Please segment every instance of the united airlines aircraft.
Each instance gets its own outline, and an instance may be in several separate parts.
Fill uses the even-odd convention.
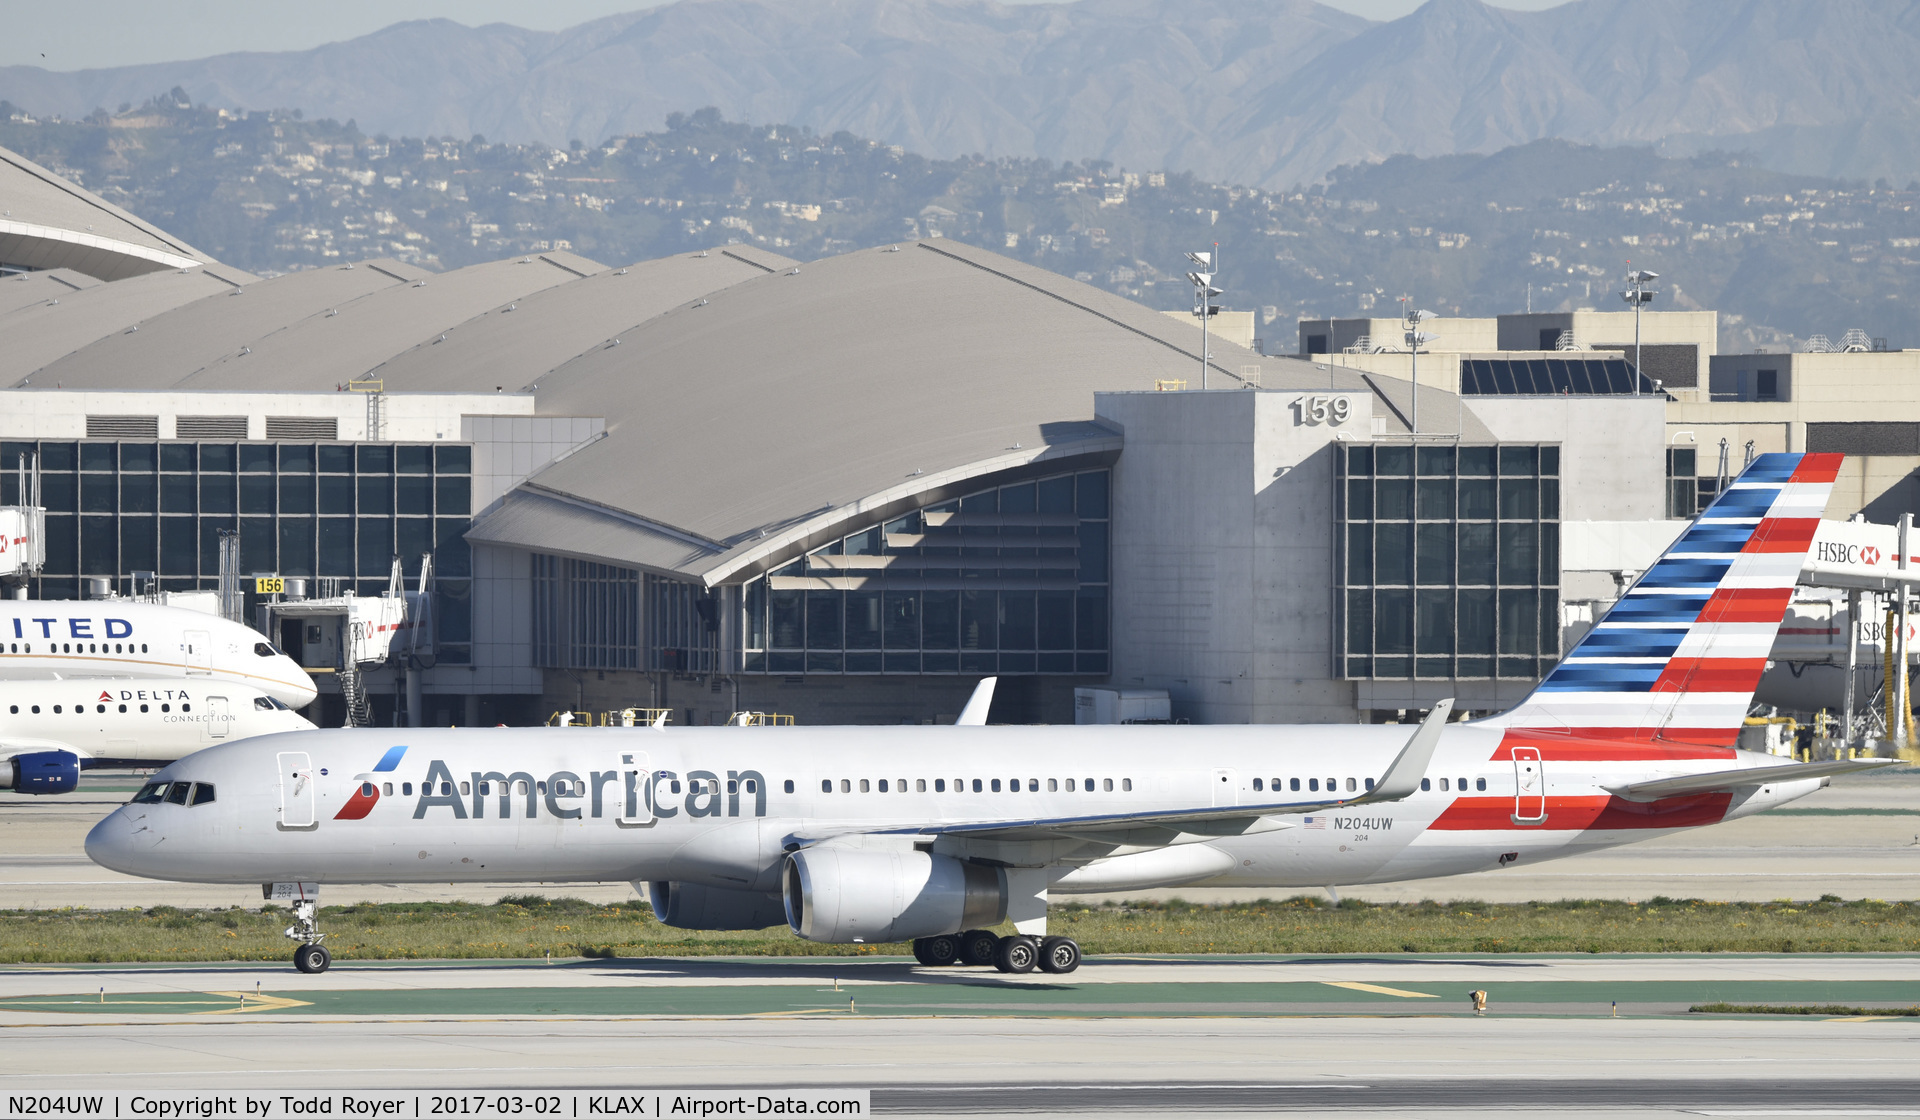
[[[171,678],[203,683],[215,680],[253,687],[294,708],[305,707],[315,698],[316,688],[304,669],[251,628],[224,618],[189,609],[130,600],[0,600],[0,680],[45,680],[61,678]]]
[[[1516,709],[1488,719],[1449,723],[1451,702],[1438,703],[1422,725],[1178,726],[387,730],[310,731],[211,748],[173,764],[89,834],[91,858],[120,872],[176,881],[259,884],[294,905],[295,966],[311,973],[329,965],[315,911],[324,884],[421,881],[632,881],[670,926],[743,930],[786,922],[801,938],[834,943],[910,941],[923,964],[990,963],[1006,971],[1071,972],[1081,953],[1071,938],[1046,935],[1048,895],[1172,886],[1315,888],[1454,875],[1568,856],[1754,814],[1814,792],[1832,776],[1880,761],[1795,764],[1733,747],[1839,466],[1839,455],[1760,455]],[[1010,918],[1015,933],[997,937],[989,929]]]

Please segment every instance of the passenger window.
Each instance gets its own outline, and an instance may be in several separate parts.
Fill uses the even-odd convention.
[[[103,704],[96,704],[96,713],[104,713],[107,707]]]
[[[1000,792],[1002,787],[1001,779],[991,779],[990,787],[992,792]]]
[[[738,792],[738,779],[727,779],[727,792],[733,794]]]
[[[1109,778],[1103,780],[1103,790],[1110,793],[1113,789],[1113,780]]]
[[[1131,778],[1124,778],[1122,781],[1122,792],[1131,792],[1133,788]]]
[[[441,782],[441,796],[452,796],[453,791],[451,782]]]
[[[121,713],[126,713],[128,710],[127,705],[123,704],[118,704],[118,711]]]
[[[1444,777],[1439,780],[1440,790],[1444,792],[1450,789],[1450,780]]]
[[[1423,778],[1421,781],[1421,787],[1422,791],[1430,791],[1432,787],[1431,779],[1427,778]]]
[[[62,706],[57,704],[53,706],[53,714],[62,714]]]
[[[1487,788],[1485,777],[1476,778],[1476,790],[1483,791]]]
[[[526,795],[529,791],[529,786],[527,780],[520,780],[515,783],[515,793],[522,796]],[[680,787],[678,781],[671,782],[671,791],[674,793],[680,793]]]
[[[1252,781],[1252,788],[1256,791],[1261,791],[1263,787],[1261,778],[1254,778]]]
[[[470,781],[461,781],[459,784],[462,795],[469,795],[471,792]]]
[[[945,792],[946,788],[946,779],[936,779],[934,783],[935,792]]]
[[[1301,780],[1297,778],[1289,779],[1289,788],[1291,791],[1298,792],[1301,788]]]
[[[889,792],[889,781],[881,778],[878,782],[878,791],[882,793]],[[863,782],[863,792],[865,791]]]
[[[1058,780],[1054,778],[1049,778],[1047,781],[1047,788],[1048,792],[1058,792]]]
[[[147,713],[149,710],[149,706],[144,703],[140,705],[140,711],[143,713]]]
[[[1364,781],[1365,789],[1370,792],[1374,789],[1375,779],[1369,778]]]
[[[144,654],[148,652],[148,647],[146,643],[142,643],[140,647],[140,652]]]
[[[1090,777],[1083,779],[1083,789],[1087,792],[1094,792],[1096,787],[1095,780]]]
[[[40,706],[36,704],[37,705],[32,705],[30,709],[33,714],[40,714]]]
[[[821,784],[822,793],[832,793],[832,779],[822,779]]]
[[[784,792],[788,794],[796,793],[794,780],[789,779],[784,781]]]
[[[382,791],[384,795],[391,796],[394,791],[392,782],[385,782],[382,787]],[[483,793],[485,792],[483,788]]]
[[[182,805],[187,804],[191,783],[185,782],[174,782],[167,792],[166,801],[171,804]]]
[[[360,795],[371,798],[376,795],[376,789],[372,782],[362,782],[360,789]]]
[[[1345,781],[1345,789],[1349,792],[1357,792],[1357,784],[1356,779],[1349,777]]]
[[[402,796],[413,796],[413,785],[409,782],[404,782],[402,785]]]
[[[184,714],[191,711],[191,703],[182,703],[182,710]]]
[[[1468,783],[1466,778],[1462,777],[1462,778],[1457,779],[1456,789],[1463,792],[1468,789]]]
[[[1067,792],[1074,792],[1076,786],[1075,779],[1069,778],[1065,780],[1065,788]]]
[[[982,792],[982,783],[981,779],[972,779],[972,791],[976,793]],[[997,791],[998,785],[996,780],[995,788]]]
[[[927,785],[925,779],[915,779],[915,792],[926,792]]]
[[[868,779],[859,779],[859,792],[866,793],[870,792],[870,783]]]
[[[170,711],[170,704],[164,703],[161,706],[161,711],[164,713]]]
[[[1039,779],[1028,779],[1028,792],[1039,792]]]
[[[747,779],[744,784],[746,793],[758,793],[758,788],[756,780],[751,779]]]
[[[1310,791],[1317,792],[1319,789],[1319,780],[1316,778],[1312,778],[1308,780],[1308,786]]]
[[[896,791],[903,794],[908,792],[908,783],[906,779],[902,778],[897,780],[895,785]]]
[[[847,793],[851,792],[851,783],[849,779],[842,778],[839,783],[841,793]]]

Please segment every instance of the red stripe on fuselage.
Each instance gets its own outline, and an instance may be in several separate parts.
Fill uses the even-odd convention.
[[[334,819],[339,820],[357,820],[364,819],[380,798],[380,794],[376,792],[370,796],[362,789],[356,789],[349,801],[344,804]]]
[[[1455,799],[1428,828],[1439,831],[1523,831],[1533,829],[1595,831],[1692,827],[1722,822],[1731,803],[1731,793],[1713,792],[1664,799],[1646,803],[1629,801],[1609,795],[1547,796],[1545,820],[1521,825],[1513,820],[1517,802],[1511,797],[1463,797]]]
[[[1819,523],[1819,518],[1768,518],[1761,521],[1743,549],[1744,553],[1806,553],[1810,548]]]
[[[1844,461],[1844,453],[1806,453],[1790,478],[1789,483],[1818,483],[1831,484],[1836,480],[1838,472]]]
[[[1511,761],[1514,746],[1533,748],[1546,761],[1591,763],[1595,762],[1686,760],[1730,760],[1735,757],[1731,748],[1738,735],[1738,728],[1720,729],[1694,728],[1668,730],[1670,738],[1650,739],[1639,729],[1593,728],[1560,732],[1532,729],[1509,729],[1491,757],[1493,761]]]
[[[1653,693],[1689,692],[1710,693],[1753,693],[1766,666],[1766,658],[1684,658],[1674,657],[1651,687]]]
[[[1794,589],[1788,586],[1779,588],[1720,588],[1716,589],[1696,620],[1701,623],[1779,623],[1783,618]]]

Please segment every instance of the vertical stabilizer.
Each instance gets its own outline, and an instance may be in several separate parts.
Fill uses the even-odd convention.
[[[1843,458],[1840,454],[1760,454],[1636,582],[1518,707],[1483,722],[1489,726],[1602,739],[1654,740],[1731,747],[1748,710]]]

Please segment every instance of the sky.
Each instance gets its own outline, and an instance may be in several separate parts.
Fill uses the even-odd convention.
[[[394,23],[412,19],[449,18],[473,27],[498,21],[538,30],[557,30],[607,15],[654,6],[659,0],[323,0],[45,0],[0,0],[0,65],[35,65],[59,71],[197,58],[229,52],[297,50],[367,34]],[[1395,19],[1415,9],[1422,0],[1321,0],[1333,6],[1376,20]],[[1553,7],[1567,0],[1496,0],[1497,7],[1531,10]]]

